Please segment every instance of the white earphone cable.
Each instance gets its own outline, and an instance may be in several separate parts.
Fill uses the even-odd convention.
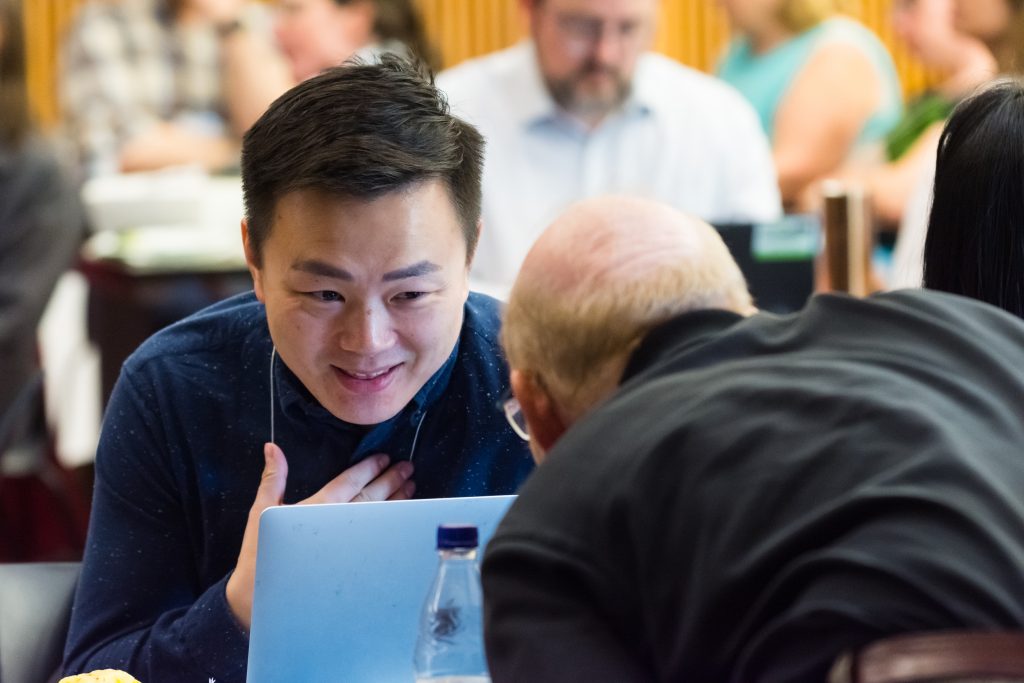
[[[276,443],[275,438],[275,384],[274,365],[276,353],[276,347],[272,345],[272,350],[270,358],[269,384],[270,410],[270,443]]]
[[[411,463],[413,460],[417,443],[421,428],[425,419],[427,412],[425,409],[417,425],[412,444],[410,451],[409,462]]]

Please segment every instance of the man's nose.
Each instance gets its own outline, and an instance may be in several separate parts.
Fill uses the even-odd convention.
[[[390,318],[386,311],[377,306],[367,305],[352,310],[341,322],[340,345],[345,351],[367,355],[385,350],[393,344],[394,334]]]
[[[618,66],[622,60],[624,52],[625,38],[617,28],[605,26],[597,33],[592,49],[592,53],[595,63],[604,66]]]

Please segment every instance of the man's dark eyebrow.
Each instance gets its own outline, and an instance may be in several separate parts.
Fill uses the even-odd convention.
[[[296,262],[291,269],[317,275],[347,281],[355,280],[350,272],[319,260],[311,259]],[[409,266],[385,273],[381,280],[388,282],[417,277],[440,271],[442,267],[437,264],[429,261],[422,261]]]
[[[436,272],[441,270],[441,266],[435,263],[428,261],[422,261],[410,266],[385,273],[382,279],[385,281],[393,281],[417,277]]]
[[[352,274],[345,270],[321,261],[315,260],[303,260],[292,265],[292,269],[316,275],[348,281],[354,280]]]

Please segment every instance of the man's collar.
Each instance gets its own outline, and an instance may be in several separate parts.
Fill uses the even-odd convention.
[[[552,97],[541,71],[535,44],[532,40],[525,40],[516,48],[526,53],[526,67],[521,69],[522,79],[521,87],[512,89],[515,94],[513,101],[514,114],[522,127],[527,128],[569,118]],[[630,94],[619,110],[609,115],[610,118],[619,115],[648,115],[654,108],[654,99],[653,84],[647,84],[646,79],[640,78],[644,58],[642,54],[637,63]]]
[[[550,94],[542,74],[535,44],[530,40],[525,40],[515,48],[525,54],[524,67],[520,71],[522,82],[521,87],[513,89],[515,96],[512,101],[515,115],[521,124],[525,127],[555,120],[559,117],[560,109]]]
[[[715,309],[709,309],[683,313],[653,328],[644,338],[632,354],[620,380],[621,384],[656,365],[689,352],[714,338],[724,331],[744,319],[741,315],[730,311]]]
[[[626,103],[627,111],[648,114],[655,113],[657,109],[657,103],[663,96],[664,83],[655,82],[654,78],[648,76],[647,72],[651,69],[651,62],[654,57],[648,53],[642,53],[637,59],[634,71],[630,95]]]

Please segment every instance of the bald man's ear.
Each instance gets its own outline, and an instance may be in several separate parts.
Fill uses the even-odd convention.
[[[512,369],[510,376],[512,390],[519,403],[528,426],[531,450],[538,465],[542,462],[547,453],[568,428],[561,416],[557,406],[545,387],[537,379],[535,375]]]
[[[265,303],[263,280],[263,273],[250,238],[247,219],[243,218],[240,225],[246,263],[252,277],[255,295],[260,301]]]

